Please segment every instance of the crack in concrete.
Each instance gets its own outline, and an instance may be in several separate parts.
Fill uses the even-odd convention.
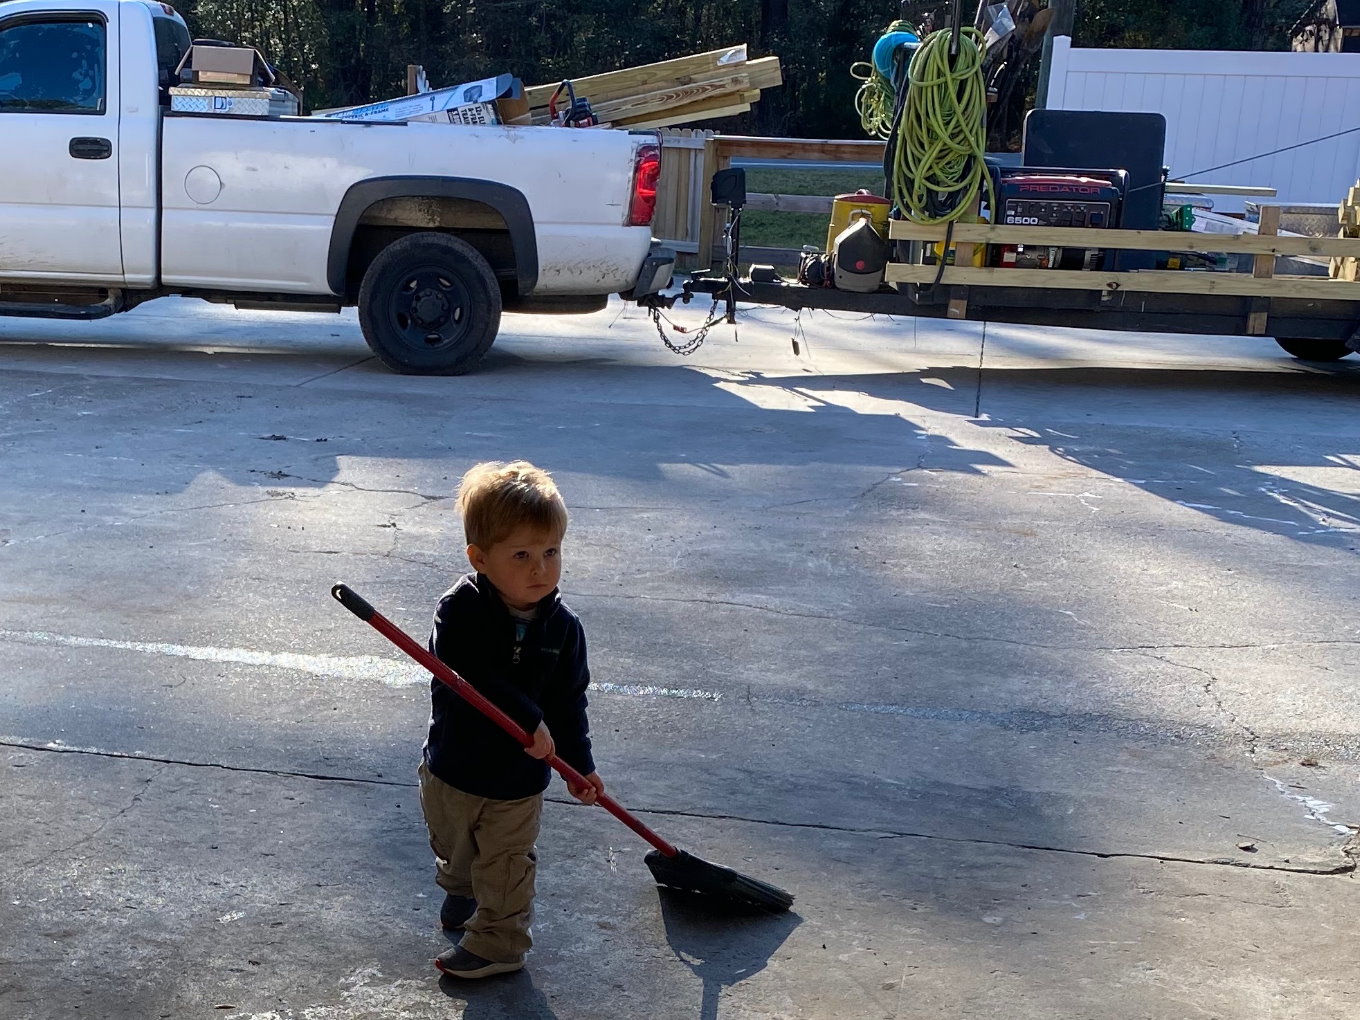
[[[313,383],[359,366],[375,359],[372,355],[367,355],[349,364],[342,365],[329,371],[323,372],[309,378],[290,384],[294,387],[300,388],[308,386]]]
[[[175,765],[192,768],[207,769],[284,778],[296,778],[327,782],[344,782],[369,785],[407,787],[416,787],[415,783],[372,777],[351,777],[301,771],[230,765],[225,763],[202,762],[163,757],[137,752],[122,752],[103,749],[32,743],[22,741],[6,740],[0,742],[0,746],[47,753],[83,755],[121,760],[153,763],[165,766]]]
[[[451,494],[428,494],[416,490],[366,487],[355,483],[333,479],[319,479],[285,473],[284,477],[291,478],[323,487],[340,487],[363,493],[407,495],[429,503],[454,498]]]
[[[132,810],[141,800],[151,785],[161,773],[173,763],[162,761],[159,767],[143,780],[141,788],[134,793],[127,804],[102,822],[92,831],[66,846],[58,848],[50,853],[19,866],[17,873],[23,874],[54,857],[60,857],[92,841],[109,826]]]
[[[902,476],[912,471],[923,469],[923,465],[919,464],[914,467],[910,467],[890,474],[874,483],[859,493],[849,499],[853,502],[862,501],[890,483],[896,481],[900,481]],[[925,460],[926,454],[922,454],[921,460]]]
[[[1290,794],[1283,784],[1268,773],[1264,765],[1257,764],[1257,753],[1261,737],[1253,728],[1240,720],[1236,712],[1229,708],[1218,691],[1219,680],[1212,672],[1201,667],[1175,661],[1164,655],[1149,655],[1149,657],[1176,667],[1196,672],[1205,678],[1202,688],[1212,701],[1217,712],[1244,735],[1245,756],[1263,780],[1275,787],[1280,794],[1309,808],[1307,817],[1328,827],[1334,832],[1350,833],[1352,842],[1360,836],[1352,827],[1333,822],[1323,812],[1331,809],[1332,805],[1326,804],[1309,797]],[[1342,849],[1349,857],[1349,849]]]
[[[833,825],[825,823],[793,822],[723,813],[709,813],[662,808],[634,808],[629,809],[632,814],[695,819],[706,821],[727,821],[784,828],[813,830],[890,839],[917,839],[1097,858],[1102,860],[1129,859],[1291,873],[1316,876],[1348,875],[1357,871],[1358,859],[1345,847],[1342,853],[1350,859],[1331,865],[1312,866],[1260,863],[1222,858],[1199,858],[1159,854],[1092,850],[973,837],[946,836],[931,833]],[[287,770],[237,766],[218,763],[188,761],[133,753],[59,747],[0,741],[0,746],[53,753],[79,754],[126,760],[154,762],[162,765],[124,809],[66,850],[87,841],[137,803],[152,781],[170,765],[254,774],[264,776],[415,789],[416,783],[367,777],[338,776]],[[578,804],[574,799],[545,796],[546,802],[570,806]]]
[[[894,481],[901,481],[903,475],[916,471],[930,471],[926,466],[926,462],[931,452],[930,443],[935,434],[923,429],[917,436],[923,441],[924,448],[919,456],[915,465],[891,473],[870,485],[854,497],[849,497],[854,501],[864,500],[884,486]],[[824,500],[806,500],[798,502],[818,502]],[[795,504],[778,504],[782,505],[797,505]]]
[[[938,841],[995,846],[999,847],[1095,858],[1103,860],[1129,859],[1253,870],[1277,872],[1324,877],[1353,874],[1358,870],[1355,860],[1339,861],[1332,865],[1319,864],[1314,866],[1262,863],[1221,858],[1200,858],[1150,853],[1139,853],[1116,851],[1095,851],[1045,845],[1019,843],[1001,840],[942,836],[925,833],[882,832],[881,839],[914,838]],[[872,830],[851,830],[834,831],[867,832]]]
[[[864,493],[859,496],[836,496],[812,498],[779,503],[765,504],[760,507],[760,512],[765,512],[810,505],[834,503],[846,503],[862,497]]]
[[[1245,755],[1254,762],[1258,748],[1260,737],[1253,728],[1240,720],[1237,714],[1226,705],[1217,689],[1219,680],[1213,673],[1204,668],[1176,661],[1165,655],[1152,654],[1137,652],[1140,654],[1175,667],[1192,671],[1201,674],[1205,679],[1202,688],[1212,701],[1217,712],[1228,720],[1229,724],[1240,730],[1245,738]]]

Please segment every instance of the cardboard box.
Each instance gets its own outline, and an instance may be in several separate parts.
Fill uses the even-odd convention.
[[[463,125],[480,126],[496,125],[502,123],[494,103],[474,103],[408,118],[410,122],[454,123]]]
[[[527,125],[531,124],[530,104],[523,94],[523,89],[520,87],[515,90],[516,95],[496,99],[496,106],[501,122],[508,125]]]
[[[192,47],[189,64],[194,74],[194,82],[248,85],[255,84],[257,67],[263,67],[265,62],[255,49],[243,47],[225,47],[198,45]]]
[[[502,74],[492,78],[359,107],[330,111],[316,115],[328,119],[371,121],[401,121],[419,118],[430,119],[427,115],[444,113],[455,108],[479,104],[489,104],[514,93],[515,80],[510,74]]]

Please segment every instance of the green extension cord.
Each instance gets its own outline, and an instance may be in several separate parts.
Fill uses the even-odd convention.
[[[864,83],[856,94],[855,107],[864,130],[871,137],[886,139],[890,136],[894,117],[895,95],[891,82],[879,72],[872,61],[854,63],[849,71],[852,77]],[[913,26],[906,21],[895,21],[885,30],[884,35],[899,32],[914,32]]]
[[[986,90],[982,69],[985,42],[982,31],[966,27],[961,31],[958,55],[950,60],[950,30],[935,31],[922,42],[908,69],[909,87],[902,115],[890,180],[893,201],[906,216],[917,222],[931,224],[954,222],[971,215],[976,200],[985,184],[991,210],[996,208],[992,183],[984,162],[986,138]],[[878,100],[857,101],[857,107],[869,111],[879,110]]]

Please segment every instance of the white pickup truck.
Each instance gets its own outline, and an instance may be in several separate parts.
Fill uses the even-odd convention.
[[[0,5],[0,315],[98,319],[160,296],[184,295],[251,308],[333,311],[356,304],[364,336],[377,357],[398,373],[457,374],[474,368],[495,340],[502,311],[594,311],[614,292],[638,298],[668,285],[675,255],[653,242],[650,227],[661,160],[655,134],[551,127],[477,127],[423,123],[373,123],[304,117],[260,118],[170,112],[168,90],[191,36],[173,8],[151,0],[4,0]]]

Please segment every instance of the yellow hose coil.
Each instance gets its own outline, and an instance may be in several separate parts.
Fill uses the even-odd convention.
[[[952,60],[949,54],[950,32],[944,29],[927,36],[915,54],[908,69],[909,87],[902,115],[890,181],[893,200],[906,216],[919,223],[944,223],[971,216],[974,202],[985,184],[991,209],[996,208],[992,184],[984,163],[986,136],[986,89],[982,70],[984,35],[975,28],[963,28],[960,34],[959,52]],[[857,108],[876,112],[878,99],[857,101]],[[948,195],[957,195],[951,205]]]

